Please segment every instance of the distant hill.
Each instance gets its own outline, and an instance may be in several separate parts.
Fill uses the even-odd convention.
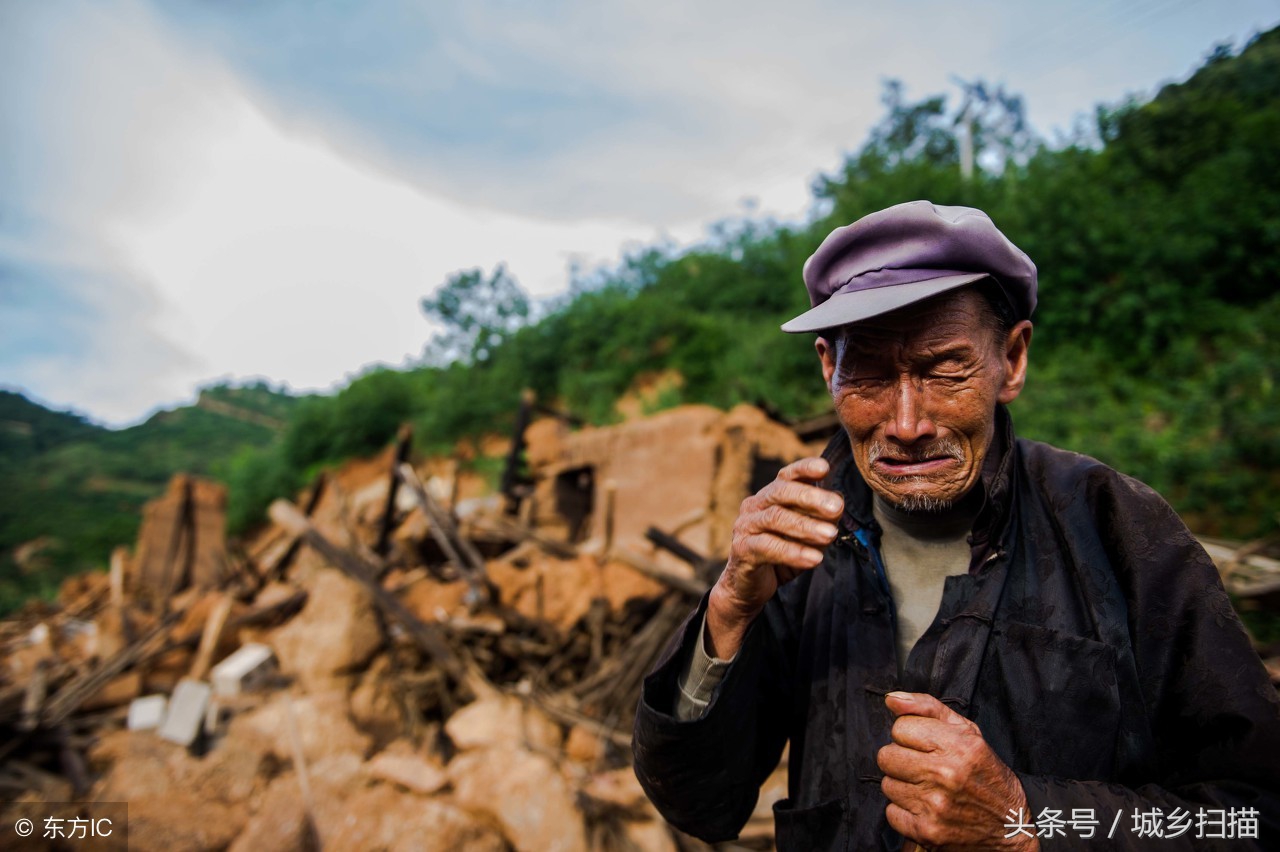
[[[87,438],[95,433],[105,431],[79,415],[67,412],[49,410],[16,392],[0,390],[0,463],[27,459],[67,442]]]
[[[181,470],[204,475],[220,475],[234,455],[248,448],[265,448],[278,438],[300,399],[262,384],[240,387],[218,386],[203,389],[194,405],[157,413],[139,425],[117,431],[100,427],[75,414],[50,410],[16,392],[0,392],[0,504],[0,610],[8,609],[30,596],[51,592],[64,575],[104,565],[114,545],[131,543],[137,531],[142,503],[162,492],[171,475]]]

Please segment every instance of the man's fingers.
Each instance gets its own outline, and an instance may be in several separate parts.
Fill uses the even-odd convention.
[[[926,779],[929,759],[926,754],[896,744],[892,742],[878,750],[876,759],[877,765],[886,776],[911,784],[918,783]]]
[[[804,514],[834,522],[840,518],[844,506],[842,497],[836,493],[817,486],[780,478],[774,480],[757,494],[744,501],[744,509],[759,511],[770,506],[778,505],[793,509]]]
[[[911,715],[898,716],[892,727],[890,733],[893,743],[906,748],[921,752],[932,752],[938,750],[952,729],[937,719]]]
[[[886,806],[886,818],[892,828],[905,837],[914,840],[919,830],[919,818],[900,806],[891,802]]]
[[[823,552],[819,549],[807,546],[799,542],[770,533],[759,533],[734,541],[734,558],[740,561],[758,565],[772,565],[805,570],[816,567],[823,560]]]
[[[888,801],[915,814],[920,807],[917,801],[919,790],[918,785],[891,777],[887,775],[881,780],[881,789]]]
[[[826,548],[838,535],[838,527],[830,522],[815,518],[784,506],[775,504],[743,517],[739,531],[748,537],[762,533],[776,535],[820,548]]]
[[[827,475],[830,469],[829,463],[821,457],[807,457],[785,466],[777,475],[777,479],[799,481],[818,481]]]
[[[966,718],[957,713],[935,697],[922,693],[892,692],[886,695],[885,702],[889,710],[899,717],[910,715],[927,717],[965,728],[971,723]]]

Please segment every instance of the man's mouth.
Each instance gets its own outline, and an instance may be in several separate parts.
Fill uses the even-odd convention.
[[[871,467],[883,476],[892,477],[924,476],[940,471],[953,464],[959,463],[963,458],[963,451],[951,441],[945,440],[928,447],[913,451],[890,447],[878,442],[869,449],[868,461]]]

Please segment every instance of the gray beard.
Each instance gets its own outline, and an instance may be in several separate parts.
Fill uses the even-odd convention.
[[[881,495],[889,503],[899,510],[906,512],[942,512],[950,509],[956,501],[952,499],[942,499],[920,494],[909,494],[900,498]],[[918,451],[905,453],[911,460],[922,460],[931,456],[948,455],[963,461],[965,457],[964,449],[959,443],[951,439],[941,439],[930,444]],[[880,458],[888,453],[889,449],[883,442],[876,441],[868,448],[868,465],[873,464]],[[895,482],[928,482],[928,477],[915,475],[897,477],[886,477]],[[894,455],[900,458],[905,454],[899,449]]]
[[[886,498],[888,502],[900,511],[911,513],[938,513],[948,510],[953,507],[955,501],[950,499],[941,499],[919,494],[910,494],[899,500]]]

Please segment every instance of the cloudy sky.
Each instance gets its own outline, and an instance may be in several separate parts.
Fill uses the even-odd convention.
[[[1185,78],[1217,42],[1236,44],[1280,21],[1278,0],[1081,0],[1067,5],[1008,0],[884,2],[603,2],[596,0],[421,2],[0,0],[0,384],[117,426],[191,399],[201,383],[261,376],[299,390],[331,388],[372,363],[403,364],[419,355],[431,331],[417,304],[453,271],[502,263],[536,296],[564,291],[572,264],[591,268],[654,240],[697,241],[710,223],[751,210],[791,220],[807,214],[811,180],[860,144],[880,113],[881,82],[901,78],[911,99],[955,90],[952,75],[998,82],[1025,96],[1034,128],[1050,140],[1101,103],[1151,93],[1163,82]]]

